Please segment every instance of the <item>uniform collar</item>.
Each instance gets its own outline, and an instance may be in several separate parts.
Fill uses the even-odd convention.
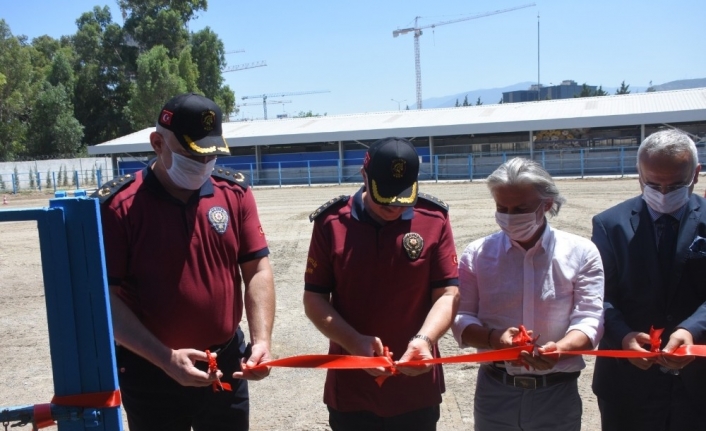
[[[353,218],[359,221],[371,223],[379,225],[365,210],[362,194],[366,190],[363,185],[356,193],[353,197],[353,200],[351,208],[351,214]],[[402,214],[398,220],[410,220],[414,218],[414,207],[408,207]]]
[[[157,162],[157,158],[153,158],[148,163],[146,167],[144,168],[142,173],[144,182],[147,186],[160,194],[171,196],[160,182],[153,170],[152,165]],[[200,197],[213,195],[214,191],[213,182],[209,179],[200,187],[198,196]]]

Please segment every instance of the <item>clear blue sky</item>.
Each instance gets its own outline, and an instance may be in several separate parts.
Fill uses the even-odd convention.
[[[537,6],[425,30],[421,40],[422,90],[424,99],[455,94],[471,90],[501,87],[537,79],[537,13],[540,17],[540,76],[544,86],[567,79],[616,88],[623,80],[632,86],[646,87],[651,80],[655,85],[675,80],[706,77],[706,21],[706,0],[675,0],[671,2],[648,0],[545,0],[536,2]],[[227,55],[228,65],[266,60],[267,66],[224,74],[239,103],[241,96],[266,93],[327,90],[331,93],[287,97],[292,103],[267,106],[269,117],[285,112],[291,114],[311,110],[315,113],[342,114],[395,110],[398,104],[390,99],[403,100],[402,107],[416,103],[413,35],[407,34],[393,39],[392,30],[413,25],[415,16],[421,16],[420,26],[527,4],[532,0],[426,1],[422,0],[294,1],[276,1],[209,0],[209,8],[189,25],[194,32],[208,25],[223,40],[226,50],[245,49],[244,53]],[[76,33],[75,19],[96,5],[108,5],[113,13],[113,21],[122,24],[122,19],[115,0],[0,0],[0,17],[6,21],[15,35],[23,34],[32,38],[45,34],[56,37]],[[260,105],[242,107],[243,114],[249,117],[263,117]]]

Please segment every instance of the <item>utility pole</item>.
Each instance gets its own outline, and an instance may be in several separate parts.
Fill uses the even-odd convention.
[[[400,106],[401,102],[405,102],[406,100],[407,99],[401,100],[391,99],[392,101],[397,103],[398,105],[398,111],[400,111],[401,110]]]

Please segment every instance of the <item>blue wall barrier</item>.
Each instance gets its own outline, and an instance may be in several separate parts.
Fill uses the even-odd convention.
[[[558,150],[520,151],[516,152],[439,154],[429,157],[429,148],[417,148],[421,158],[420,180],[465,180],[484,179],[494,171],[500,164],[514,157],[531,158],[540,163],[554,177],[621,176],[636,174],[637,146],[625,147],[593,148],[570,148]],[[239,171],[248,175],[252,184],[274,186],[292,185],[337,184],[363,181],[359,172],[366,150],[350,150],[344,152],[344,159],[340,161],[336,152],[300,153],[263,156],[259,167],[254,160],[254,156],[243,156],[219,157],[217,163],[235,171]],[[119,175],[144,169],[144,163],[131,161],[120,163]],[[706,148],[698,147],[699,158],[702,163],[706,161]]]

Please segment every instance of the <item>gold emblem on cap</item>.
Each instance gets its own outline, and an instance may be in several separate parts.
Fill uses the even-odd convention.
[[[189,148],[198,153],[210,153],[214,151],[218,151],[228,155],[230,155],[230,151],[228,149],[225,139],[221,138],[223,141],[223,147],[219,147],[213,146],[204,148],[200,147],[187,135],[182,135],[189,146]]]
[[[380,195],[377,185],[377,181],[373,179],[372,182],[372,193],[375,201],[381,204],[394,204],[392,203],[410,204],[414,202],[417,195],[417,191],[418,183],[416,182],[413,184],[410,196],[406,197],[399,197],[395,196],[387,198]]]
[[[211,110],[207,110],[207,111],[202,112],[202,125],[204,129],[205,130],[209,131],[213,130],[216,120],[216,116],[215,112]]]
[[[417,233],[411,232],[404,235],[402,242],[405,250],[408,256],[412,261],[416,260],[420,257],[424,244],[424,239]]]
[[[394,178],[399,179],[403,177],[406,170],[406,160],[402,159],[394,159],[392,162],[392,174]]]

